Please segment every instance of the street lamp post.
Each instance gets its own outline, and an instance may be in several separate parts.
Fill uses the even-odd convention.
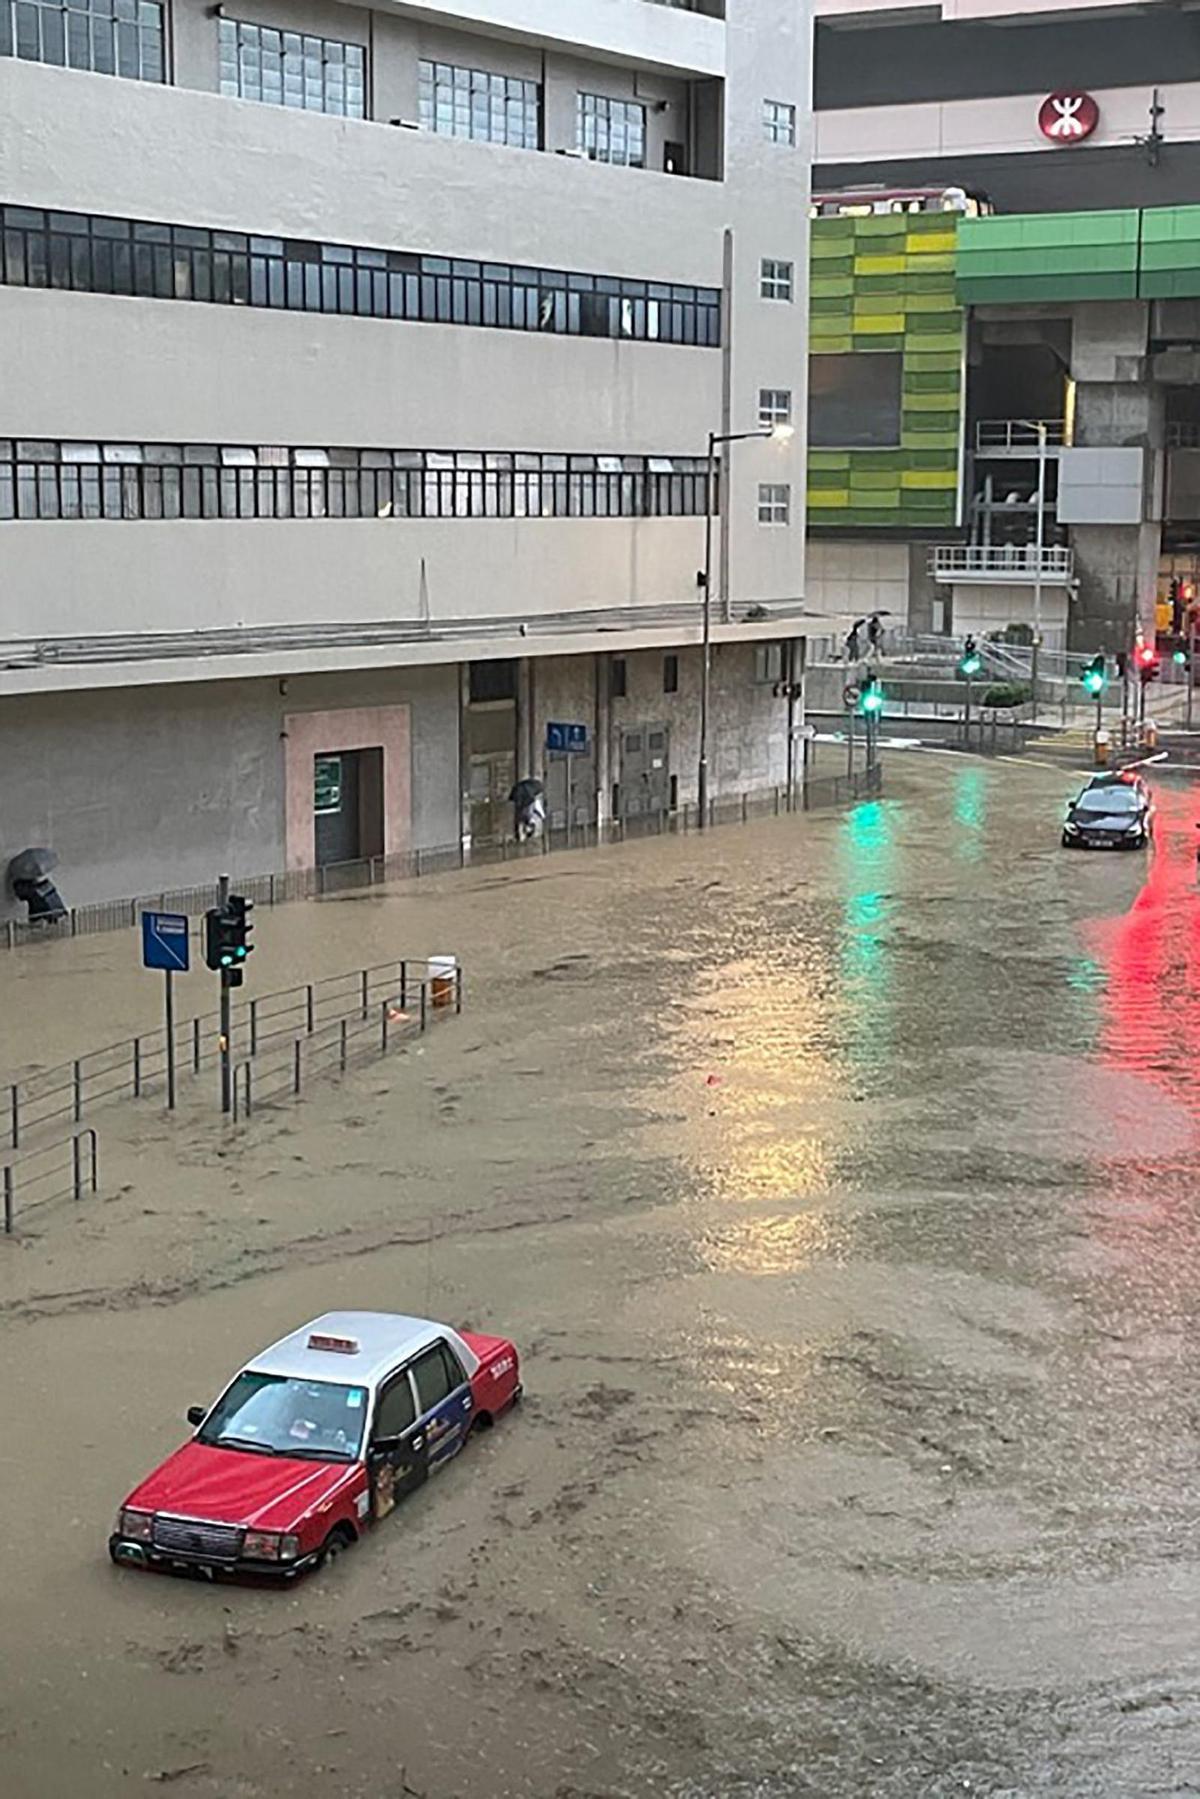
[[[708,826],[708,747],[711,700],[712,548],[717,447],[754,439],[765,439],[787,443],[794,435],[794,428],[786,423],[741,432],[708,434],[705,483],[705,530],[704,563],[700,578],[703,594],[702,661],[698,768],[697,773],[698,823],[702,830]]]
[[[1046,477],[1047,425],[1045,420],[1032,421],[1038,437],[1038,459],[1037,496],[1035,526],[1035,561],[1033,607],[1034,615],[1031,663],[1032,715],[1035,724],[1037,719],[1039,682],[1039,661],[1042,636],[1042,590]]]

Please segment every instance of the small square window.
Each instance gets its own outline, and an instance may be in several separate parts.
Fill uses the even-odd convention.
[[[678,692],[679,684],[679,663],[678,656],[674,654],[664,655],[663,666],[663,691],[667,694],[673,694]]]
[[[790,425],[792,421],[792,390],[774,389],[762,389],[759,393],[759,423],[765,428],[774,428],[781,425]]]
[[[786,526],[790,523],[790,507],[791,489],[789,484],[761,483],[758,488],[758,521],[761,525]]]
[[[763,100],[763,129],[766,140],[771,143],[794,146],[796,139],[796,109],[794,105],[770,100]]]
[[[760,294],[763,299],[788,302],[793,301],[794,275],[794,266],[792,262],[772,259],[762,259],[760,274]]]

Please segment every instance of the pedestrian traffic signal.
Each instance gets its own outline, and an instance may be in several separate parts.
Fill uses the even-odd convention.
[[[867,716],[877,715],[884,705],[884,694],[877,675],[868,672],[862,678],[859,703],[861,712]]]
[[[1082,673],[1082,682],[1090,697],[1098,699],[1102,695],[1106,684],[1105,657],[1102,651],[1095,656]]]
[[[243,978],[243,965],[254,946],[247,941],[253,928],[247,917],[254,903],[240,895],[230,895],[224,907],[213,907],[205,915],[204,947],[205,961],[209,968],[222,974],[229,985],[241,985]]]
[[[1160,672],[1160,659],[1157,649],[1150,644],[1140,643],[1135,647],[1134,660],[1141,682],[1145,684],[1157,678]]]
[[[958,663],[958,674],[964,679],[972,679],[982,671],[982,659],[973,636],[968,636],[964,643],[963,652]]]

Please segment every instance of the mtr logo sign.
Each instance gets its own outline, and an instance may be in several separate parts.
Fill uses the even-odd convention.
[[[1055,145],[1064,146],[1080,143],[1092,135],[1099,122],[1100,112],[1096,100],[1087,92],[1058,92],[1049,96],[1043,101],[1038,114],[1038,126],[1043,136]]]

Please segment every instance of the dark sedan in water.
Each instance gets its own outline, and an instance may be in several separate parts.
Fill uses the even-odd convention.
[[[1134,849],[1143,847],[1151,837],[1153,825],[1153,807],[1148,790],[1142,782],[1113,781],[1100,785],[1089,785],[1069,805],[1062,835],[1062,846],[1076,848]]]

